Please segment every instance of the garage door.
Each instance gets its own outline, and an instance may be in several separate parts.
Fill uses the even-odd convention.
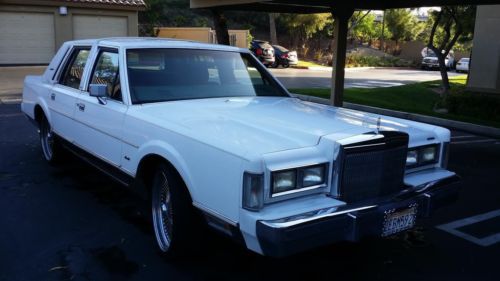
[[[103,38],[101,37],[120,37],[127,36],[127,18],[125,17],[102,16],[80,15],[73,15],[73,38],[76,39]]]
[[[53,14],[41,13],[17,12],[0,12],[0,64],[38,64],[50,62],[55,52],[55,42],[54,19]]]

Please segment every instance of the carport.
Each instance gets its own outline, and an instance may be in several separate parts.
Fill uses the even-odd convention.
[[[345,1],[323,0],[209,0],[190,0],[190,4],[191,8],[201,8],[212,9],[214,17],[215,28],[217,32],[227,34],[227,26],[224,18],[222,14],[224,10],[257,11],[279,13],[296,13],[300,14],[311,13],[331,13],[335,21],[333,52],[333,66],[331,82],[331,90],[330,101],[333,106],[343,106],[344,81],[345,73],[344,69],[345,65],[347,43],[348,21],[355,10],[381,10],[397,8],[408,8],[434,6],[473,5],[500,4],[500,0],[386,0],[363,0]]]

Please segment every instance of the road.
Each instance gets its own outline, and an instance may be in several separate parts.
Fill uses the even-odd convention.
[[[134,193],[116,184],[96,170],[76,159],[69,159],[68,164],[57,167],[49,166],[42,158],[35,129],[20,112],[18,104],[0,105],[0,237],[0,281],[33,280],[169,280],[420,280],[499,280],[500,272],[498,261],[500,254],[500,243],[482,247],[463,235],[454,234],[435,227],[500,209],[500,141],[453,131],[449,168],[462,176],[461,186],[463,191],[457,203],[444,209],[409,234],[383,239],[368,239],[358,243],[340,243],[283,259],[264,258],[249,252],[239,245],[209,232],[203,233],[206,245],[197,256],[181,261],[169,261],[162,257],[156,248],[152,231],[145,217],[141,202]],[[459,228],[462,233],[467,233],[482,241],[500,234],[499,215],[483,222]]]
[[[366,88],[387,87],[396,86],[413,83],[441,79],[439,71],[425,71],[416,69],[390,68],[374,68],[376,69],[364,68],[358,69],[346,68],[345,85],[346,88]],[[279,79],[286,88],[329,88],[331,85],[331,71],[321,70],[309,70],[288,68],[286,69],[281,68],[277,69],[270,69],[273,74]],[[464,74],[458,74],[454,72],[448,72],[449,76],[452,77]]]

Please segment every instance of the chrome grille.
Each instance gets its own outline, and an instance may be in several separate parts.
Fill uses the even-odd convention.
[[[347,202],[355,202],[387,195],[401,190],[404,185],[404,175],[408,142],[408,135],[403,133],[395,132],[383,132],[384,137],[368,143],[358,143],[343,146],[341,152],[341,166],[338,185],[338,198]]]

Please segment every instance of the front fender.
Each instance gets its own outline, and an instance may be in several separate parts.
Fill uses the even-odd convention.
[[[136,174],[140,161],[147,156],[152,155],[157,155],[163,158],[171,164],[175,168],[182,178],[188,189],[194,201],[197,193],[193,184],[191,180],[192,178],[190,173],[186,162],[178,151],[174,147],[163,141],[157,140],[152,140],[145,143],[138,148],[136,156],[131,159],[131,167],[134,167],[133,174]]]

